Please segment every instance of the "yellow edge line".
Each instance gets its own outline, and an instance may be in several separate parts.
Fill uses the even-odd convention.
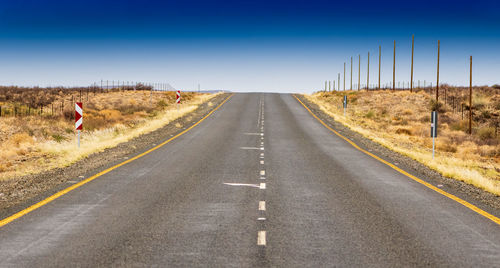
[[[489,219],[500,226],[500,218],[497,217],[477,207],[462,199],[442,190],[423,180],[410,174],[394,165],[375,155],[361,148],[355,143],[342,135],[330,127],[326,124],[319,118],[295,95],[293,95],[302,106],[315,118],[324,126],[329,130],[352,145],[356,149],[370,156],[383,163],[402,174],[427,187],[442,195],[443,195],[457,202],[479,214]]]
[[[90,182],[105,174],[106,174],[115,169],[140,158],[154,151],[170,142],[184,134],[202,122],[218,109],[234,95],[230,95],[221,103],[204,117],[194,124],[176,135],[156,146],[138,155],[102,171],[92,176],[58,192],[35,204],[12,215],[4,219],[0,220],[0,227],[1,227],[31,212],[45,205],[66,194],[75,189],[80,187],[85,184]]]

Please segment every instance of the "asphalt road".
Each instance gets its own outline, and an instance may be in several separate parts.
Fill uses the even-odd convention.
[[[132,162],[128,163],[0,228],[0,266],[31,267],[78,266],[95,267],[99,266],[266,267],[364,267],[438,266],[451,267],[500,267],[500,226],[462,205],[427,188],[363,153],[329,131],[310,115],[290,94],[236,94],[210,117],[185,134],[162,147]]]

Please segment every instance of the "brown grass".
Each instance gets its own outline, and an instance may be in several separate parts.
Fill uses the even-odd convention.
[[[215,95],[184,92],[182,96],[182,104],[179,110],[175,106],[175,92],[153,92],[152,99],[149,91],[113,91],[109,93],[90,93],[89,101],[83,100],[84,112],[82,139],[82,148],[76,149],[74,125],[74,105],[70,99],[77,100],[72,90],[52,95],[51,102],[45,103],[46,108],[53,106],[59,108],[46,110],[41,115],[37,113],[12,115],[5,115],[3,110],[0,119],[0,179],[7,179],[15,176],[44,171],[52,168],[66,166],[90,154],[116,145],[137,136],[154,130],[185,114],[195,110],[199,104],[210,100]],[[0,105],[7,107],[21,106],[15,98],[16,94],[8,93],[11,95],[0,97],[3,101]],[[33,91],[32,95],[40,95]]]
[[[498,123],[500,111],[500,90],[491,88],[475,88],[473,98],[473,124],[472,135],[467,134],[468,126],[467,116],[469,107],[465,104],[466,92],[463,88],[455,88],[447,87],[447,103],[441,102],[437,104],[433,100],[434,96],[423,90],[413,93],[406,91],[382,91],[338,92],[326,93],[322,92],[304,96],[309,100],[319,105],[321,109],[341,123],[371,139],[387,147],[410,157],[428,166],[446,176],[467,182],[490,192],[500,195],[500,138],[498,134]],[[430,137],[430,113],[432,108],[437,108],[441,111],[439,115],[439,133],[436,141],[437,147],[436,159],[431,158],[432,139]],[[345,118],[340,107],[344,93],[348,95],[348,112]],[[464,120],[462,120],[462,107],[464,107]]]

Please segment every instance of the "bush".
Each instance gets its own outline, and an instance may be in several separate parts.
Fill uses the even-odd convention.
[[[65,140],[65,137],[62,136],[58,134],[53,134],[52,136],[53,140],[59,143]]]
[[[399,128],[396,130],[396,134],[402,134],[411,136],[412,134],[411,130],[404,128]]]
[[[468,130],[468,122],[466,120],[462,120],[458,122],[455,122],[451,123],[450,128],[453,130],[460,131],[464,131]]]
[[[441,102],[437,102],[433,99],[431,99],[429,105],[431,111],[436,111],[440,112],[440,113],[445,111],[444,106]]]
[[[493,139],[494,138],[496,133],[495,132],[495,128],[489,127],[483,127],[485,128],[480,128],[478,131],[478,135],[481,140]]]
[[[164,101],[166,100],[160,100],[157,104],[157,106],[161,109],[165,108],[165,107],[169,105]]]
[[[365,114],[365,117],[369,119],[373,118],[374,116],[374,112],[370,110],[370,111]]]

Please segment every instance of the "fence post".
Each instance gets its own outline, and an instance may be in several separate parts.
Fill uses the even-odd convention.
[[[410,88],[410,92],[413,92],[413,70],[414,54],[414,35],[412,35],[412,48],[411,65],[411,73]]]
[[[393,92],[395,89],[395,66],[396,50],[396,42],[394,39],[394,46],[393,61]]]
[[[368,51],[367,62],[367,80],[366,89],[369,90],[369,72],[370,58],[370,54]]]
[[[378,83],[378,88],[380,91],[381,82],[381,78],[380,80],[381,76],[381,46],[379,46],[379,68]]]
[[[470,56],[470,77],[469,94],[469,134],[472,134],[472,56]]]
[[[440,53],[440,40],[438,40],[438,48],[437,65],[437,76],[436,93],[436,105],[438,105],[439,95],[439,69]]]

